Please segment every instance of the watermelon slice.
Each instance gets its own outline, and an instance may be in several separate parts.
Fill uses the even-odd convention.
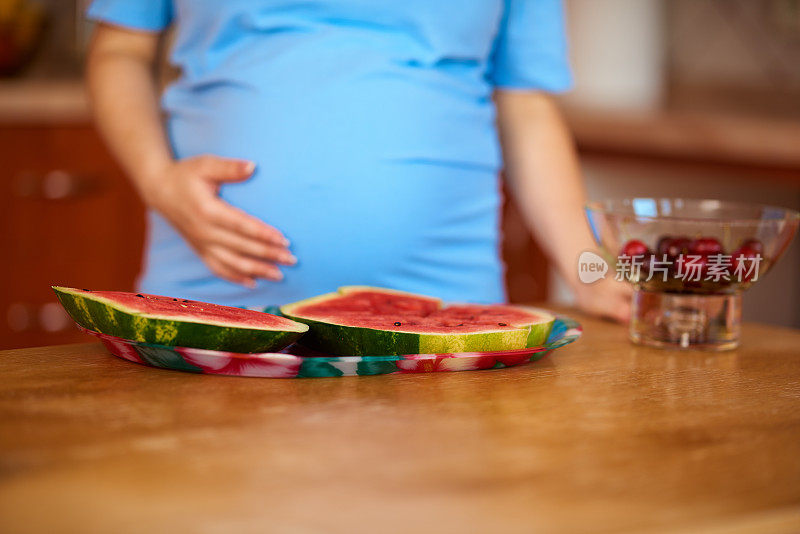
[[[261,312],[155,295],[108,291],[93,291],[53,286],[58,298],[64,308],[78,324],[90,330],[130,340],[172,346],[177,346],[236,352],[266,352],[278,350],[292,343],[308,330],[307,326],[282,317]]]
[[[547,339],[555,318],[547,312],[527,307],[507,305],[454,305],[443,308],[440,299],[387,289],[358,286],[347,286],[337,291],[283,306],[280,311],[287,317],[309,325],[310,330],[302,342],[320,351],[343,355],[391,355],[490,351],[519,349],[542,345]]]

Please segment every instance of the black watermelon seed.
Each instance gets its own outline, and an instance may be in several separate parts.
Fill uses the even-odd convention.
[[[183,302],[189,302],[189,300],[185,299],[184,298]]]
[[[143,298],[145,297],[141,294],[136,294],[136,297]]]
[[[91,290],[86,289],[82,289],[82,290],[87,292],[91,292]]]
[[[178,301],[178,299],[177,298],[173,298],[173,301]]]
[[[460,323],[458,324],[456,325],[458,326],[464,326],[464,323]]]
[[[498,323],[499,326],[507,326],[507,324],[505,323]]]
[[[401,322],[394,322],[394,326],[401,326]]]

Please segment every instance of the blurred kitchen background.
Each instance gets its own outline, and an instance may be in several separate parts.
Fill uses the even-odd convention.
[[[655,196],[705,197],[765,203],[800,209],[800,0],[566,0],[577,89],[562,99],[582,157],[590,197]],[[50,283],[106,289],[132,290],[140,262],[144,231],[142,207],[91,126],[81,82],[82,65],[90,26],[81,16],[86,0],[0,0],[0,247],[0,348],[41,345],[82,340],[54,300]],[[523,226],[513,206],[505,206],[504,225],[509,294],[512,301],[571,300]],[[745,319],[800,327],[800,244],[796,239],[784,258],[766,278],[745,295]]]

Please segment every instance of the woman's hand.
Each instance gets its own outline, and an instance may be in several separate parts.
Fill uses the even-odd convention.
[[[204,155],[171,162],[155,175],[137,181],[145,203],[160,213],[180,232],[210,269],[221,278],[253,288],[257,277],[277,281],[283,277],[276,264],[291,265],[297,262],[287,248],[289,243],[280,231],[220,199],[218,195],[221,183],[245,181],[253,174],[254,164],[247,161]]]
[[[576,299],[576,305],[584,312],[625,323],[629,322],[631,310],[631,296],[633,292],[629,284],[617,281],[612,278],[605,278],[590,284],[578,283],[572,286]]]
[[[257,278],[278,280],[283,277],[276,264],[292,265],[296,261],[287,248],[288,242],[279,231],[221,200],[218,195],[221,183],[245,181],[255,169],[252,163],[212,156],[199,156],[174,162],[163,126],[156,81],[154,75],[158,55],[159,33],[133,30],[99,22],[95,28],[89,52],[87,74],[93,110],[98,127],[114,153],[138,189],[145,203],[162,214],[182,234],[212,271],[219,276],[230,281],[253,287]]]

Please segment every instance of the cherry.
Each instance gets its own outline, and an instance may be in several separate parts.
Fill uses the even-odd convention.
[[[650,250],[643,242],[639,240],[634,239],[627,242],[622,248],[621,255],[633,257],[634,256],[646,256],[650,254]]]
[[[739,248],[733,253],[734,257],[738,256],[740,252],[746,255],[751,254],[754,256],[763,254],[763,244],[759,240],[755,239],[748,239],[743,241]]]
[[[674,260],[682,254],[687,253],[690,245],[691,241],[688,237],[680,236],[676,237],[664,236],[658,241],[657,250],[657,258],[662,259],[665,254],[669,260]]]
[[[711,255],[722,254],[723,248],[717,239],[705,237],[701,237],[691,242],[689,249],[689,253],[696,255],[707,256]]]

